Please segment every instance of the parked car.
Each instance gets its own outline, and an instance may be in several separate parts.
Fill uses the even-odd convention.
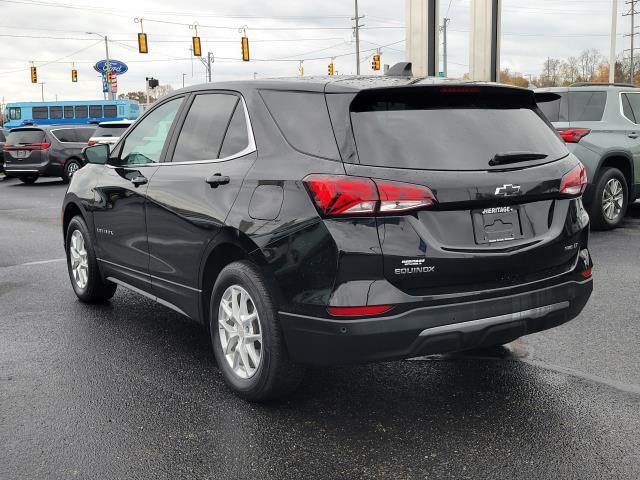
[[[122,134],[126,131],[128,127],[135,122],[127,120],[121,120],[123,121],[102,122],[100,123],[90,139],[88,142],[89,147],[98,143],[103,143],[112,145],[116,143]]]
[[[581,160],[587,169],[588,184],[583,200],[590,214],[593,227],[600,229],[612,229],[620,225],[626,213],[628,205],[640,197],[640,89],[631,85],[586,83],[564,88],[536,89],[539,106],[566,142],[567,148]]]
[[[62,207],[64,239],[72,288],[82,302],[102,302],[112,297],[118,286],[127,287],[207,326],[219,368],[230,387],[242,398],[257,401],[285,394],[297,386],[307,365],[347,364],[390,360],[504,344],[524,335],[555,327],[578,316],[592,293],[588,216],[580,199],[586,184],[584,166],[570,153],[537,108],[533,92],[521,88],[387,76],[343,79],[325,78],[218,83],[187,88],[157,102],[113,147],[102,144],[85,149],[87,166],[74,175]]]
[[[61,177],[64,181],[68,182],[75,172],[83,166],[82,150],[95,130],[94,126],[89,125],[81,126],[30,126],[15,128],[10,131],[4,150],[4,166],[6,175],[19,178],[24,183],[33,183],[40,177]]]
[[[6,130],[4,128],[0,128],[0,159],[2,159],[3,152],[7,134]],[[0,162],[0,173],[4,173],[4,167],[3,162]]]

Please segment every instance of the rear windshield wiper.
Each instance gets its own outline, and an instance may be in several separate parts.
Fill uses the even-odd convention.
[[[540,153],[532,152],[504,152],[502,153],[498,153],[489,161],[489,165],[494,166],[515,163],[537,160],[547,159],[548,155]]]

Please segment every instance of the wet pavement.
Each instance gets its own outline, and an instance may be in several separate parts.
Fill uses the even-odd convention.
[[[65,188],[60,182],[42,180],[28,187],[10,180],[0,183],[0,479],[129,478],[175,479],[180,478],[520,478],[640,478],[640,207],[635,204],[622,230],[592,233],[591,247],[596,266],[594,295],[581,317],[559,328],[522,339],[504,348],[353,368],[311,369],[298,392],[285,400],[261,406],[240,401],[226,389],[202,329],[172,311],[121,288],[108,305],[88,306],[77,301],[69,285],[63,255],[59,208]]]

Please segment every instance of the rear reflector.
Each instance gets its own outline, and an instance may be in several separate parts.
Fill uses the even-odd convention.
[[[591,278],[592,276],[592,267],[589,267],[589,268],[581,272],[581,275],[586,279]]]
[[[587,185],[587,175],[585,166],[581,163],[573,169],[562,178],[560,189],[560,194],[564,196],[573,197],[582,195]]]
[[[401,213],[431,206],[436,203],[436,198],[428,187],[384,180],[374,180],[369,178],[333,175],[310,175],[303,180],[317,208],[323,216],[376,215]]]
[[[584,137],[590,133],[590,129],[558,129],[558,132],[562,138],[566,143],[578,143]]]
[[[380,315],[385,313],[392,309],[392,306],[386,305],[382,305],[378,306],[368,306],[346,307],[328,307],[327,310],[330,315],[338,317],[354,317],[367,316]]]

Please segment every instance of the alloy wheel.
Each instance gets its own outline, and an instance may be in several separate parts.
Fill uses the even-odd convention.
[[[88,281],[88,256],[83,235],[79,230],[75,230],[72,234],[69,249],[71,268],[74,280],[76,284],[80,289],[84,289],[87,285]]]
[[[232,285],[225,290],[220,301],[218,316],[219,341],[221,342],[222,351],[228,364],[234,373],[240,378],[246,379],[251,377],[256,373],[262,358],[262,335],[259,315],[253,300],[247,291],[239,285]]]
[[[617,220],[621,213],[623,207],[624,197],[624,193],[622,184],[617,178],[611,178],[606,184],[603,192],[602,201],[602,210],[604,215],[609,221],[613,221]]]
[[[78,169],[79,171],[79,166],[77,162],[75,162],[71,161],[67,167],[67,173],[69,178],[71,178]]]

